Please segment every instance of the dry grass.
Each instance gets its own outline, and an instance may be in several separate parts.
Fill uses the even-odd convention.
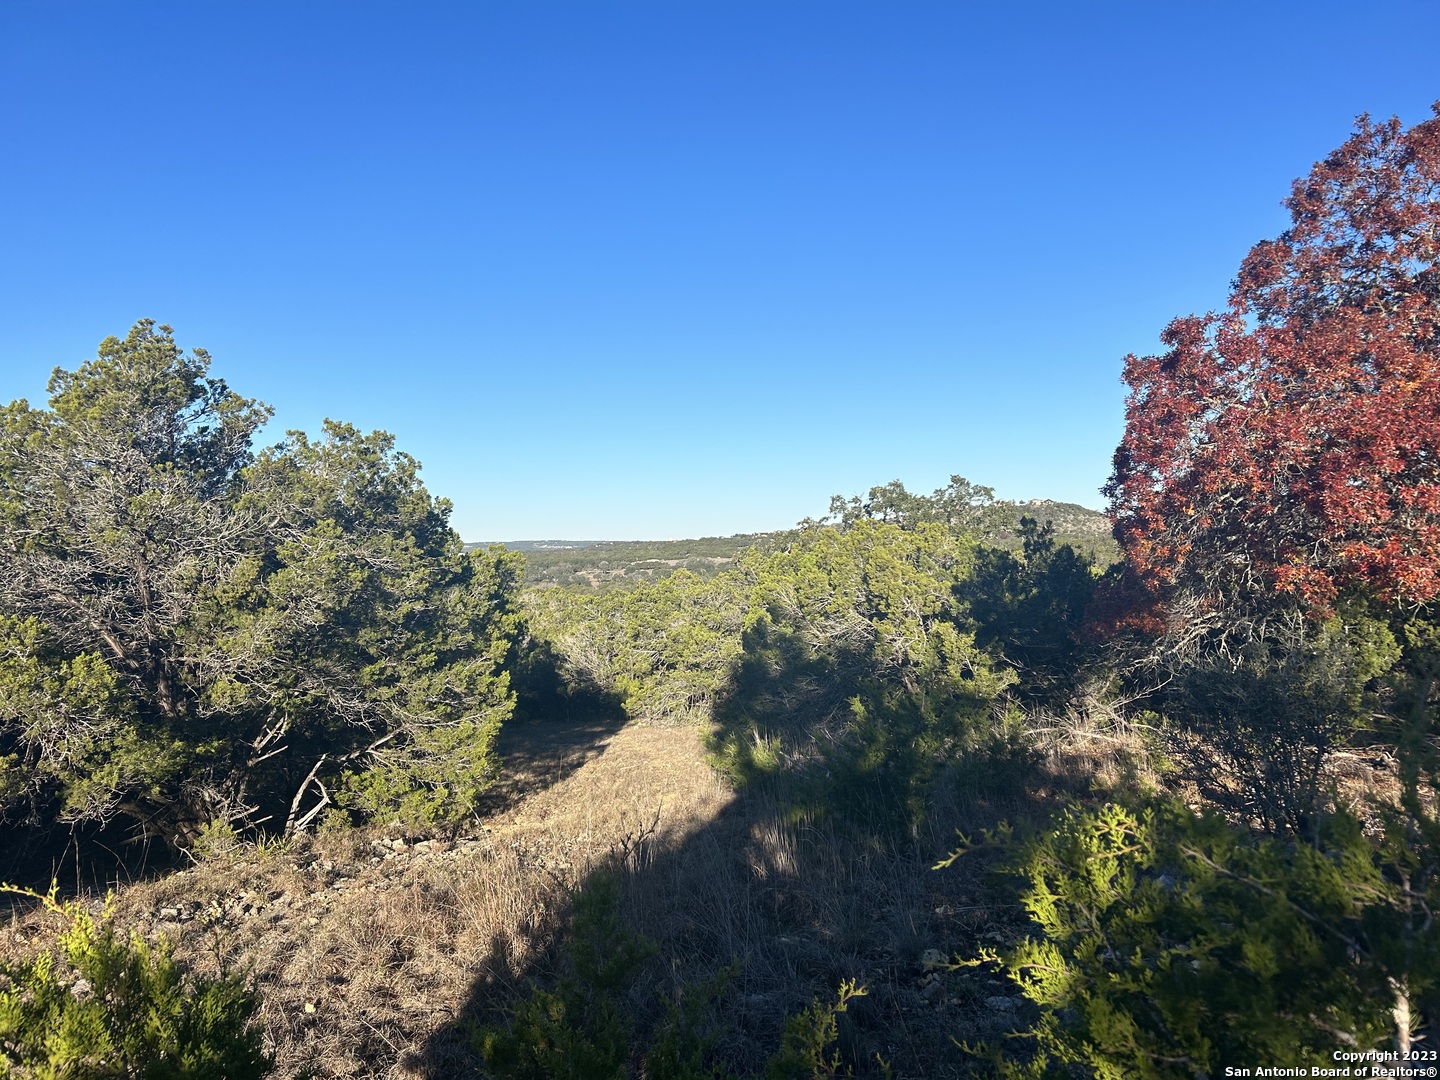
[[[152,939],[164,933],[177,943],[177,954],[199,970],[247,969],[263,995],[261,1019],[281,1076],[394,1077],[434,1070],[432,1036],[465,1008],[479,958],[500,955],[514,975],[526,970],[558,932],[568,889],[583,881],[600,860],[650,834],[645,843],[680,842],[714,817],[730,798],[704,762],[697,731],[627,727],[612,735],[538,723],[510,738],[515,773],[503,805],[466,839],[409,841],[390,830],[358,830],[311,838],[267,852],[248,851],[241,862],[210,861],[185,871],[120,889],[114,906],[117,924]],[[39,913],[14,917],[2,954],[12,959],[27,955],[48,936]]]
[[[1104,683],[1097,682],[1083,687],[1061,711],[1038,710],[1027,718],[1026,738],[1044,757],[1048,770],[1073,785],[1112,790],[1156,790],[1160,785],[1160,732],[1131,716],[1130,701],[1117,698]]]
[[[866,986],[867,996],[853,1002],[841,1025],[842,1050],[861,1076],[877,1074],[876,1054],[895,1065],[896,1076],[961,1076],[964,1068],[951,1036],[993,1035],[1014,1020],[1006,986],[985,975],[941,973],[933,961],[973,952],[983,934],[1012,939],[1021,914],[998,897],[977,864],[964,863],[943,875],[930,870],[954,834],[931,828],[931,835],[897,844],[873,839],[800,815],[761,795],[737,802],[721,820],[681,848],[659,852],[650,866],[624,877],[624,909],[630,921],[659,945],[661,961],[631,996],[632,1013],[643,1023],[658,1019],[658,1001],[710,976],[727,963],[738,962],[738,972],[719,1001],[721,1057],[744,1076],[778,1047],[784,1020],[817,998],[832,999],[842,980],[854,980]],[[985,1001],[998,996],[1008,999],[1000,1010]]]
[[[623,918],[659,947],[630,996],[631,1012],[642,1038],[670,999],[734,962],[739,968],[715,1003],[716,1051],[742,1074],[755,1071],[778,1045],[784,1017],[855,978],[869,989],[844,1017],[841,1045],[861,1076],[873,1073],[878,1052],[904,1077],[964,1075],[965,1065],[951,1038],[994,1037],[1021,1019],[1009,987],[986,973],[942,973],[933,961],[1014,937],[1023,916],[986,878],[983,863],[964,861],[944,874],[930,871],[960,826],[970,831],[1026,809],[1018,795],[988,801],[972,792],[947,801],[913,835],[888,843],[788,810],[762,792],[736,798],[707,766],[697,730],[629,725],[615,731],[537,722],[507,735],[508,786],[473,835],[452,841],[356,830],[310,838],[230,864],[217,860],[118,892],[116,921],[147,937],[170,936],[180,956],[200,970],[246,969],[263,995],[261,1021],[280,1076],[428,1078],[474,1075],[477,1062],[466,1023],[496,1021],[528,980],[552,976],[562,951],[568,895],[598,869],[619,874]],[[44,916],[17,917],[3,952],[16,957],[36,949]]]

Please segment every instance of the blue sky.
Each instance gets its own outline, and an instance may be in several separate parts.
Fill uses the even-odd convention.
[[[76,366],[142,316],[173,324],[180,343],[210,350],[216,375],[277,408],[270,437],[332,417],[395,433],[467,539],[676,537],[781,528],[847,494],[896,478],[927,491],[957,472],[1010,498],[1052,497],[1097,507],[1123,417],[1122,356],[1152,350],[1171,316],[1218,306],[1248,245],[1283,229],[1289,183],[1345,138],[1357,113],[1422,121],[1440,92],[1440,73],[1427,44],[1440,36],[1440,3],[1006,4],[661,0],[650,2],[7,2],[0,6],[0,397],[42,401],[50,368]]]

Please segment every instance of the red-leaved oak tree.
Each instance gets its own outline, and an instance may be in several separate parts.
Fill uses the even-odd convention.
[[[1358,588],[1387,602],[1419,606],[1440,596],[1440,192],[1440,109],[1434,118],[1406,130],[1395,118],[1379,124],[1362,115],[1350,139],[1296,182],[1287,201],[1293,225],[1278,238],[1256,244],[1239,269],[1226,312],[1175,319],[1165,330],[1163,355],[1126,358],[1127,425],[1105,493],[1130,568],[1153,597],[1181,590],[1207,607],[1248,594],[1289,594],[1305,606],[1325,610],[1343,590]]]

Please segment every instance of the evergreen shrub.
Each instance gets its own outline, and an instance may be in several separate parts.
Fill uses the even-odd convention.
[[[263,1050],[261,1030],[253,1022],[260,1001],[238,973],[206,978],[187,971],[174,959],[169,941],[151,946],[137,936],[121,937],[106,910],[97,920],[80,902],[58,903],[53,892],[40,900],[67,923],[55,939],[55,947],[26,962],[0,964],[0,1062],[5,1076],[23,1080],[251,1080],[269,1075],[273,1063]]]

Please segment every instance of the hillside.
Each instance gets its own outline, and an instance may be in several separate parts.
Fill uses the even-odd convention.
[[[499,545],[525,555],[527,585],[562,585],[594,588],[658,579],[683,568],[703,577],[709,577],[731,563],[739,552],[757,544],[768,542],[774,534],[753,533],[683,540],[635,541],[502,541]]]
[[[1057,543],[1070,545],[1093,556],[1100,565],[1108,565],[1120,558],[1120,552],[1111,535],[1111,522],[1104,513],[1076,504],[1044,499],[996,502],[990,509],[993,516],[981,531],[986,542],[1008,550],[1016,550],[1020,548],[1019,527],[1022,517],[1030,517],[1053,526]]]
[[[455,836],[420,833],[390,825],[304,835],[284,844],[216,850],[188,869],[119,887],[110,905],[120,931],[153,943],[167,937],[181,962],[204,974],[243,970],[264,992],[260,1018],[279,1076],[369,1080],[434,1080],[483,1075],[477,1029],[502,1023],[530,980],[547,980],[563,969],[573,898],[589,881],[615,879],[622,924],[645,935],[660,952],[639,970],[626,1004],[642,1032],[663,1025],[670,996],[714,981],[714,1053],[733,1062],[764,1061],[780,1043],[785,1018],[834,993],[834,974],[861,980],[869,989],[848,1049],[882,1050],[903,1076],[959,1076],[963,1057],[950,1036],[998,1038],[1024,1004],[1003,978],[991,972],[947,973],[940,961],[978,939],[1013,941],[1021,923],[1013,904],[970,863],[940,875],[929,871],[962,820],[956,808],[929,823],[920,842],[904,853],[867,851],[817,820],[792,821],[767,793],[737,793],[707,764],[702,730],[627,723],[619,716],[585,715],[511,725],[500,739],[505,779],[478,821]],[[32,957],[60,925],[52,913],[13,904],[0,963]]]
[[[771,547],[785,542],[791,530],[764,533],[740,533],[729,536],[674,540],[518,540],[469,543],[467,549],[496,544],[525,555],[527,585],[556,585],[592,589],[627,585],[660,579],[682,568],[706,579],[728,566],[741,551],[757,545]],[[1037,498],[1029,501],[997,501],[986,508],[982,525],[976,530],[987,544],[1007,550],[1020,549],[1020,519],[1027,516],[1053,524],[1057,543],[1070,545],[1094,557],[1102,567],[1118,559],[1119,551],[1110,535],[1110,522],[1103,513],[1072,503]]]

